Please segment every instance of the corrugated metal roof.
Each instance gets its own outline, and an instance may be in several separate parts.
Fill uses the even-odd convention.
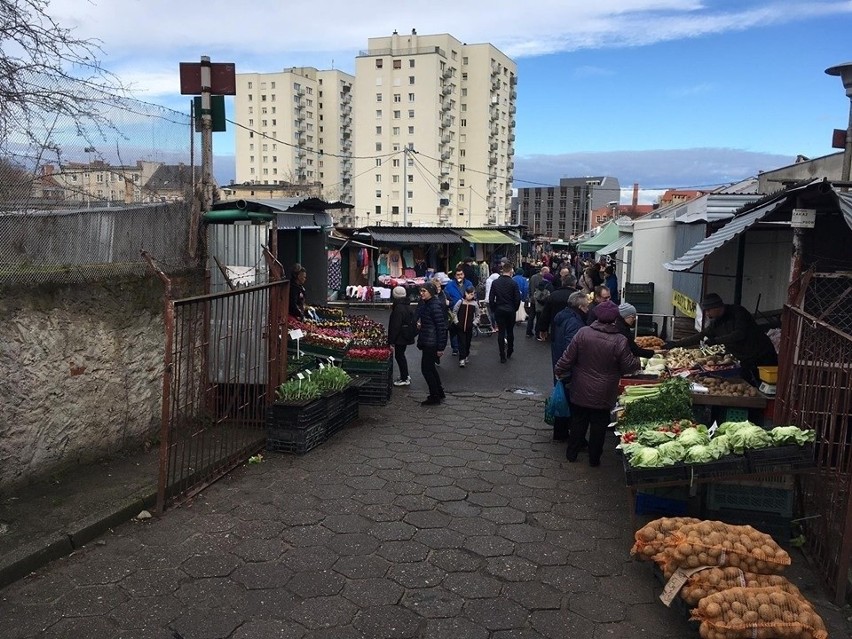
[[[613,222],[608,222],[597,234],[590,238],[578,243],[577,248],[578,252],[594,252],[614,241],[619,235],[618,225]]]
[[[305,229],[318,229],[322,227],[329,227],[333,226],[333,219],[331,215],[324,211],[312,213],[308,212],[277,212],[276,217],[277,228],[280,230]]]
[[[369,235],[373,242],[383,242],[389,244],[440,244],[444,243],[453,244],[462,243],[459,235],[449,230],[433,228],[420,228],[412,227],[406,230],[393,228],[385,229],[366,229],[356,235]]]
[[[852,193],[848,192],[837,192],[838,203],[843,214],[846,222],[849,227],[852,228]]]
[[[778,200],[774,200],[745,214],[735,218],[719,230],[699,242],[682,256],[664,264],[665,268],[670,271],[687,271],[705,259],[715,251],[735,238],[765,217],[780,204]]]
[[[633,238],[632,234],[623,234],[616,240],[595,252],[599,255],[608,255],[616,252],[632,243]]]

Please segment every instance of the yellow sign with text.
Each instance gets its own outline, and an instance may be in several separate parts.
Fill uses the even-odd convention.
[[[689,317],[696,318],[696,311],[697,303],[687,296],[677,291],[673,291],[672,300],[673,305],[685,315]]]

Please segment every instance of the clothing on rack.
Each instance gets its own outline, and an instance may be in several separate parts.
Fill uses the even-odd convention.
[[[378,275],[389,275],[390,273],[389,258],[388,253],[383,252],[379,255],[377,263],[377,269]]]
[[[328,288],[329,291],[338,291],[342,285],[342,274],[341,255],[339,250],[328,250],[328,274],[327,278]]]
[[[394,249],[388,252],[389,272],[388,274],[393,277],[401,277],[403,270],[402,257],[399,250]]]

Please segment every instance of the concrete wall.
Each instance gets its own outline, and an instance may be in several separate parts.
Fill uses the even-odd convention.
[[[0,415],[0,485],[2,489],[80,464],[142,446],[146,439],[154,440],[159,433],[164,335],[162,320],[163,286],[157,278],[147,277],[94,284],[5,288],[0,293]],[[202,292],[202,275],[192,274],[183,279],[173,279],[177,297]]]

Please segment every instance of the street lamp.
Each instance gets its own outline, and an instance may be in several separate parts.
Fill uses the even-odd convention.
[[[846,139],[842,169],[841,178],[842,183],[850,181],[850,164],[852,161],[852,103],[850,103],[850,111],[846,134]],[[847,97],[852,101],[852,62],[847,62],[842,64],[836,65],[825,70],[826,74],[840,77],[846,92]],[[845,191],[848,190],[848,186],[845,185],[841,188]]]

